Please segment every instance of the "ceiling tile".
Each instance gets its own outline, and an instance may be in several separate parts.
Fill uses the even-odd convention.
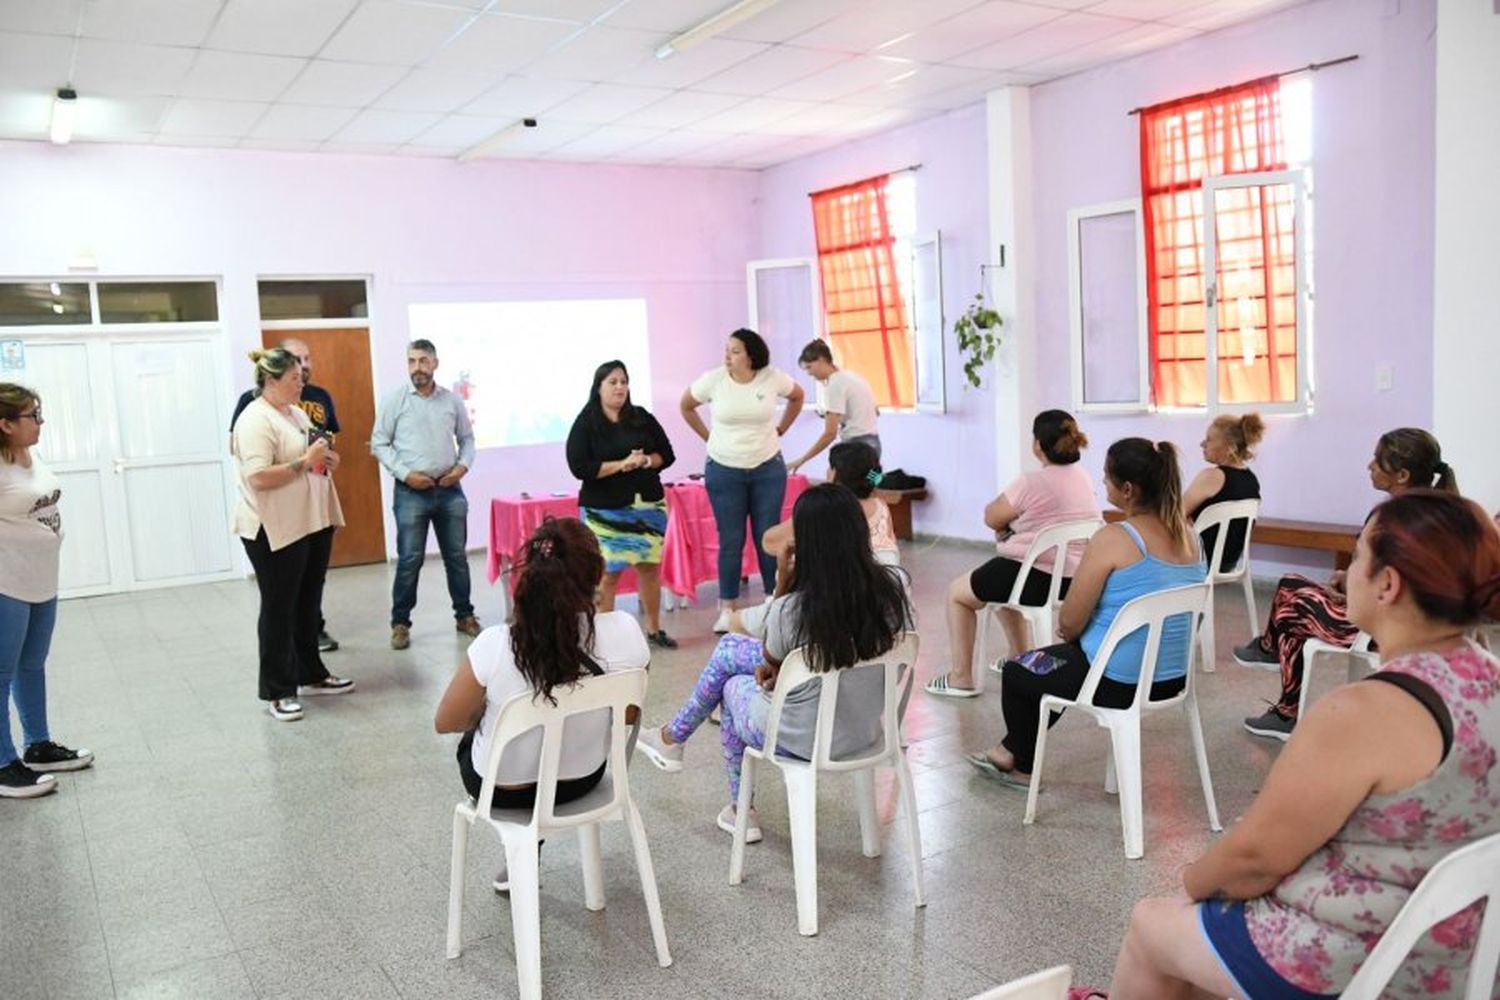
[[[647,127],[676,129],[688,126],[744,102],[745,98],[735,95],[710,94],[691,91],[679,91],[621,118],[618,124]]]
[[[464,108],[464,113],[484,115],[488,114],[520,117],[525,116],[536,117],[592,86],[585,82],[519,77],[509,77]]]
[[[1097,17],[1084,13],[1071,13],[1012,37],[950,59],[953,64],[992,69],[1012,69],[1053,57],[1082,46],[1136,27],[1136,22],[1114,18]]]
[[[669,38],[667,34],[595,26],[583,31],[560,47],[528,65],[527,75],[593,81],[609,80],[654,57],[655,50]]]
[[[193,66],[176,90],[180,96],[215,99],[270,101],[276,99],[307,65],[307,60],[287,57],[200,50]]]
[[[365,142],[330,142],[322,143],[319,152],[349,155],[375,156],[395,154],[401,143]]]
[[[1091,14],[1140,20],[1158,20],[1174,14],[1183,14],[1206,5],[1213,0],[1103,0],[1087,9]]]
[[[839,134],[857,130],[859,123],[871,117],[877,111],[869,107],[834,103],[822,103],[761,127],[760,131],[766,134],[792,136],[830,133]]]
[[[726,111],[697,122],[695,127],[700,130],[737,134],[758,132],[770,124],[814,107],[815,103],[774,98],[753,98]]]
[[[273,141],[296,141],[319,142],[332,136],[352,120],[356,112],[349,108],[278,104],[272,106],[249,133],[252,138]]]
[[[178,87],[192,63],[195,53],[191,49],[83,39],[78,41],[73,83],[80,94],[118,97],[170,95],[180,93]]]
[[[360,113],[347,125],[334,135],[330,141],[341,145],[358,144],[404,143],[435,125],[443,116],[439,114],[368,109]]]
[[[49,96],[67,83],[73,44],[73,39],[59,36],[0,32],[0,88],[40,92]]]
[[[595,126],[585,123],[553,121],[545,121],[535,128],[516,127],[507,131],[491,143],[486,145],[484,157],[513,158],[528,158],[535,157],[594,130]]]
[[[916,99],[964,85],[973,85],[991,76],[991,71],[948,65],[916,64],[876,86],[849,95],[843,99],[850,103],[884,106],[909,106]]]
[[[425,65],[431,68],[453,71],[487,73],[493,78],[503,73],[514,71],[538,59],[549,50],[580,30],[576,23],[504,16],[486,15],[478,18],[459,35],[431,57]]]
[[[899,56],[930,62],[944,62],[959,54],[1000,41],[1063,16],[1065,12],[1028,3],[1020,3],[1009,0],[992,0],[987,3],[912,33],[907,37],[879,48],[879,54]]]
[[[514,119],[505,117],[462,115],[450,115],[410,141],[410,145],[430,147],[456,147],[461,151],[472,147],[512,124]]]
[[[266,111],[269,105],[263,103],[210,100],[178,99],[172,106],[162,120],[159,131],[165,135],[238,137],[243,136]]]
[[[861,0],[783,0],[740,24],[731,27],[722,32],[720,37],[777,43],[785,42],[845,13]]]
[[[695,85],[695,89],[748,96],[758,96],[851,59],[847,53],[785,45],[777,45]]]
[[[423,69],[413,71],[377,100],[374,106],[393,110],[451,112],[467,104],[490,88],[497,81],[495,76]]]
[[[612,84],[597,84],[552,109],[546,114],[549,119],[596,124],[609,123],[666,97],[671,92],[663,89],[631,87]]]
[[[422,62],[475,16],[473,11],[449,7],[398,3],[391,0],[365,0],[319,54],[323,58],[411,66]]]
[[[908,0],[866,0],[844,14],[796,37],[793,41],[799,45],[833,49],[856,53],[870,52],[885,43],[942,21],[966,8],[973,8],[976,0],[924,0],[920,3],[913,3]]]
[[[730,6],[734,0],[630,0],[611,12],[605,22],[611,26],[660,31],[675,35],[686,31]]]
[[[407,73],[406,69],[396,66],[335,62],[319,59],[311,62],[297,79],[281,95],[280,100],[288,103],[348,107],[365,107],[373,102]]]
[[[725,136],[720,133],[685,130],[672,130],[623,152],[620,156],[634,162],[664,162],[697,151],[724,140]]]
[[[526,15],[582,23],[590,22],[620,4],[621,0],[497,0],[491,9],[498,13]]]
[[[236,148],[270,151],[293,152],[314,152],[319,150],[322,142],[302,140],[245,138],[239,141]]]
[[[1193,37],[1199,33],[1196,29],[1158,23],[1140,23],[1134,28],[1107,38],[1022,67],[1024,71],[1053,78],[1124,58]]]
[[[74,132],[75,138],[102,141],[145,141],[156,131],[171,102],[168,98],[155,97],[135,98],[80,97]]]
[[[0,136],[10,139],[44,139],[49,133],[51,118],[52,98],[44,93],[0,93]]]
[[[596,158],[611,156],[665,134],[662,130],[613,125],[607,125],[596,129],[577,139],[558,147],[556,151],[566,156]]]
[[[198,148],[236,148],[241,140],[237,137],[195,136],[183,136],[158,133],[150,139],[153,145],[164,146]]]
[[[311,56],[318,52],[354,8],[359,0],[228,0],[204,47],[222,50],[291,56]]]
[[[868,87],[882,83],[918,67],[914,62],[886,57],[859,56],[807,77],[771,91],[770,96],[816,101],[835,100]]]
[[[197,46],[203,41],[219,12],[223,0],[88,0],[85,6],[81,33],[83,37],[109,40],[183,46]]]
[[[776,135],[741,135],[734,136],[679,158],[680,162],[704,165],[731,165],[744,158],[768,155],[771,151],[787,147],[794,139]]]
[[[1031,2],[1061,10],[1078,10],[1090,7],[1096,4],[1100,0],[1028,0]]]
[[[1038,74],[1015,71],[987,72],[983,77],[968,83],[959,85],[948,90],[927,94],[908,94],[898,98],[901,105],[925,110],[946,111],[972,104],[982,99],[988,92],[1009,86],[1029,86],[1042,82],[1046,77]],[[848,100],[858,100],[858,94]]]
[[[710,39],[686,51],[673,53],[666,58],[651,58],[629,70],[611,78],[611,82],[677,88],[691,86],[724,70],[766,51],[769,46],[765,43],[720,39]]]
[[[1196,28],[1204,32],[1265,15],[1275,10],[1300,3],[1305,0],[1214,0],[1216,2],[1163,16],[1162,20],[1175,24]]]
[[[408,157],[440,158],[438,159],[456,158],[464,152],[467,147],[455,145],[447,146],[431,146],[409,143],[400,147],[395,151],[396,155]]]
[[[75,35],[83,0],[0,0],[0,19],[8,30],[18,32],[32,32]]]

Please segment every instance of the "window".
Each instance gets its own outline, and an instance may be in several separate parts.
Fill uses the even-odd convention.
[[[1069,214],[1070,314],[1074,408],[1087,412],[1127,412],[1145,409],[1150,403],[1149,360],[1147,354],[1143,246],[1139,200],[1130,200],[1072,210]]]
[[[368,312],[366,283],[363,279],[335,280],[262,280],[258,282],[260,313],[262,321],[289,320],[367,318]]]
[[[812,201],[826,330],[830,344],[840,364],[868,378],[879,406],[909,408],[917,404],[913,340],[908,322],[908,296],[905,290],[911,288],[912,255],[909,242],[914,230],[914,184],[910,171],[897,176],[885,175],[812,194]]]
[[[88,283],[35,281],[31,282],[0,282],[0,326],[35,326],[77,324],[87,324],[93,321]]]
[[[179,282],[100,282],[97,287],[100,321],[107,324],[136,323],[215,322],[218,318],[217,288],[213,281],[183,281]]]

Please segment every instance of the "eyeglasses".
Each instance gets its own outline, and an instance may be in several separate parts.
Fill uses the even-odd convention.
[[[40,409],[38,409],[32,412],[19,414],[16,419],[34,419],[39,426],[46,421],[45,420]]]

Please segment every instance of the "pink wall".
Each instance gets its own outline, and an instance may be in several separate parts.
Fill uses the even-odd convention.
[[[1377,498],[1362,471],[1380,431],[1400,425],[1431,426],[1432,415],[1434,23],[1434,3],[1375,3],[1368,0],[1323,0],[1034,89],[1032,108],[1037,271],[1038,390],[1041,404],[1068,400],[1069,333],[1065,219],[1070,208],[1139,195],[1138,134],[1128,109],[1344,55],[1358,54],[1358,61],[1313,75],[1316,411],[1312,416],[1273,418],[1255,468],[1262,481],[1267,515],[1348,522],[1358,521]],[[1197,417],[1090,415],[1085,423],[1096,444],[1085,459],[1099,472],[1107,442],[1130,434],[1170,440],[1184,450],[1188,475],[1202,466],[1197,446],[1205,423]],[[1376,392],[1376,365],[1394,365],[1394,389]]]
[[[945,319],[949,326],[979,287],[979,268],[988,238],[985,117],[982,103],[915,125],[896,129],[762,171],[759,195],[760,257],[815,257],[815,242],[808,192],[921,163],[916,185],[917,232],[942,231]],[[995,493],[994,400],[989,390],[966,388],[950,346],[947,362],[948,414],[907,413],[882,415],[880,426],[886,469],[898,467],[928,477],[931,498],[913,512],[917,531],[965,537],[986,535],[979,513]],[[788,436],[787,453],[799,452],[817,434],[816,418],[809,415]],[[821,470],[822,458],[811,464]]]
[[[752,172],[514,162],[460,164],[449,161],[76,145],[60,148],[34,143],[0,144],[0,275],[29,276],[65,275],[70,260],[86,249],[96,254],[101,275],[220,275],[235,390],[250,379],[243,351],[259,344],[255,283],[257,275],[341,274],[373,276],[372,322],[378,394],[402,382],[409,302],[562,298],[645,297],[649,307],[654,408],[679,450],[679,471],[701,471],[703,447],[677,416],[676,402],[685,383],[719,359],[723,334],[745,322],[744,262],[756,254],[755,176]],[[483,451],[469,480],[471,545],[487,539],[487,499],[496,493],[575,488],[559,444]],[[567,350],[566,331],[558,331],[558,350]],[[588,386],[577,387],[580,406]]]

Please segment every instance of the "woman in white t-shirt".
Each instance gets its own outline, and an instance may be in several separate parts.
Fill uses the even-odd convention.
[[[554,690],[576,684],[589,676],[647,667],[651,658],[647,643],[631,614],[621,611],[596,612],[594,596],[606,566],[594,533],[576,518],[546,519],[529,538],[520,557],[512,625],[487,627],[472,643],[449,684],[435,715],[435,729],[440,733],[464,733],[456,751],[460,776],[471,798],[478,800],[500,710],[509,700],[523,696],[555,702]],[[606,768],[610,720],[608,708],[571,718],[565,725],[555,802],[559,805],[580,798],[598,786]],[[529,808],[534,804],[543,736],[538,729],[507,743],[501,755],[492,802],[493,808]],[[497,890],[506,891],[503,876],[495,882]]]
[[[998,555],[951,583],[946,607],[951,661],[950,671],[931,680],[924,689],[931,695],[966,698],[978,695],[973,680],[973,650],[978,614],[988,603],[1008,600],[1029,546],[1041,530],[1057,524],[1101,517],[1094,479],[1078,462],[1089,441],[1068,412],[1054,409],[1041,412],[1034,418],[1032,451],[1042,468],[1021,474],[984,508],[985,525],[996,533]],[[1000,618],[1013,653],[1054,641],[1052,636],[1027,637],[1025,620],[1017,612],[1004,611]],[[1021,592],[1021,603],[1039,605],[1046,603],[1053,563],[1044,557],[1029,573]],[[1069,547],[1062,588],[1064,595],[1081,555],[1081,546]]]
[[[763,534],[780,520],[788,473],[778,442],[804,406],[804,391],[790,375],[770,365],[769,347],[756,332],[739,328],[727,339],[723,366],[704,373],[683,393],[680,406],[684,421],[708,444],[705,481],[719,537],[718,574],[720,613],[713,629],[720,634],[728,631],[731,612],[739,600],[740,574],[747,516],[751,522],[766,595],[774,590],[776,560],[761,545]],[[696,411],[707,402],[713,407],[712,431]],[[777,403],[782,397],[788,401],[778,421]]]
[[[44,420],[39,397],[29,389],[12,383],[0,383],[0,798],[31,798],[56,790],[56,780],[51,771],[78,770],[92,765],[93,754],[85,749],[73,750],[50,740],[46,707],[45,665],[56,618],[61,537],[60,484],[33,449],[37,445]],[[13,696],[25,740],[24,755],[18,754],[11,737],[9,703]]]
[[[239,415],[232,432],[232,449],[239,469],[240,499],[233,516],[232,529],[241,540],[254,570],[261,600],[258,621],[259,663],[258,694],[277,721],[296,721],[304,715],[298,695],[336,695],[351,692],[354,681],[329,674],[319,654],[322,594],[335,529],[345,523],[331,476],[340,461],[325,437],[316,434],[300,403],[303,380],[299,359],[285,348],[251,351],[259,396]]]

